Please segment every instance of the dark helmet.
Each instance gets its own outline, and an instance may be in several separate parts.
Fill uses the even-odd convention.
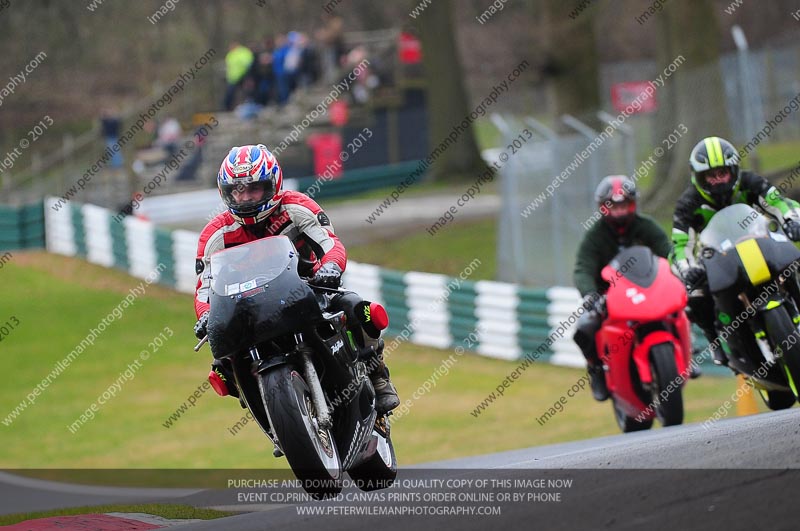
[[[740,184],[739,157],[738,153],[731,143],[719,137],[707,137],[696,144],[690,155],[690,166],[692,174],[692,182],[698,191],[704,198],[720,208],[730,205]],[[726,168],[730,171],[730,176],[718,175],[719,169]]]
[[[612,175],[604,178],[599,184],[595,192],[595,200],[605,221],[618,233],[624,233],[634,219],[637,211],[638,192],[634,181],[625,175]],[[623,213],[618,209],[610,209],[614,205],[628,205]]]

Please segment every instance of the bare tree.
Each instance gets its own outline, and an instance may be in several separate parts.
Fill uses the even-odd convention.
[[[656,165],[654,183],[645,193],[645,206],[651,210],[667,209],[673,207],[677,199],[689,182],[688,161],[691,150],[697,141],[707,136],[728,136],[729,129],[724,100],[724,89],[719,61],[719,11],[715,8],[713,0],[698,0],[691,2],[674,2],[664,9],[655,20],[658,41],[657,60],[660,72],[681,57],[683,61],[666,81],[665,87],[657,93],[659,106],[657,120],[655,142],[660,143],[681,123],[689,130],[675,146],[665,152]]]
[[[546,0],[540,4],[543,21],[542,28],[545,33],[546,53],[544,72],[551,82],[556,117],[566,113],[577,115],[593,112],[600,107],[597,46],[595,36],[595,10],[592,6],[582,11],[576,12],[575,2],[560,0]]]

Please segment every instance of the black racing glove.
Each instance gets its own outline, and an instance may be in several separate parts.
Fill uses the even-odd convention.
[[[203,313],[194,326],[194,332],[197,338],[201,340],[207,335],[207,327],[209,315],[209,312]]]
[[[702,285],[706,280],[706,272],[704,268],[700,267],[691,267],[683,273],[683,279],[685,283],[689,289],[694,289]]]
[[[582,300],[581,304],[587,311],[596,313],[599,315],[603,315],[605,312],[605,297],[598,292],[590,292]]]
[[[328,262],[323,264],[309,281],[311,285],[327,288],[335,289],[339,287],[341,283],[341,279],[342,271],[338,265],[332,262]]]
[[[785,233],[788,238],[794,242],[800,241],[800,223],[792,219],[788,219],[785,223],[783,228]]]

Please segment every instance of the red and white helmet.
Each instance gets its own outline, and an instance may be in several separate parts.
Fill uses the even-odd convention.
[[[275,157],[263,144],[232,147],[227,156],[223,159],[217,178],[219,193],[235,220],[244,225],[253,225],[266,219],[279,205],[282,198],[282,170]],[[259,198],[239,201],[234,196],[234,192],[241,192],[246,189],[259,189],[264,191]]]

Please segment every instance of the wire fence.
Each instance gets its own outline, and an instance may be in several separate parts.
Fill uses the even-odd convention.
[[[750,143],[754,151],[770,144],[800,141],[800,119],[791,104],[800,92],[800,46],[728,53],[717,63],[686,71],[660,85],[655,95],[658,111],[632,114],[620,124],[610,96],[612,86],[623,82],[656,80],[661,75],[654,61],[606,65],[601,70],[601,89],[605,97],[602,111],[578,117],[560,116],[557,124],[545,124],[535,119],[493,115],[491,120],[502,133],[502,150],[526,127],[534,132],[533,139],[522,146],[521,152],[500,170],[502,206],[498,227],[498,280],[533,286],[571,285],[577,247],[597,210],[592,194],[600,180],[608,174],[646,175],[640,185],[656,188],[688,185],[688,170],[683,171],[683,161],[697,140],[710,135],[727,135],[739,148]],[[661,147],[668,152],[675,144],[676,150],[671,154],[678,169],[672,181],[654,182],[649,160],[659,164],[651,155]],[[777,113],[786,115],[755,148],[752,141]],[[664,204],[659,212],[648,212],[664,220],[670,215],[669,205]],[[757,161],[748,150],[750,167]]]

